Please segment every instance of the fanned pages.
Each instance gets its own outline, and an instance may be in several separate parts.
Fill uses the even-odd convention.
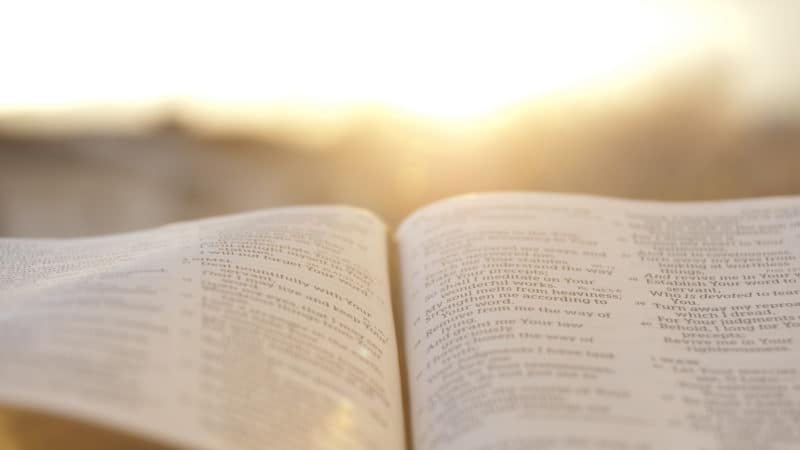
[[[405,449],[397,351],[386,267],[386,236],[383,224],[371,215],[353,208],[324,207],[277,210],[173,225],[151,231],[90,239],[66,240],[1,240],[0,250],[0,401],[70,414],[186,446],[215,449]]]

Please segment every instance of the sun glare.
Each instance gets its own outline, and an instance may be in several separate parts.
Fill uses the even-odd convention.
[[[359,105],[378,105],[432,118],[455,119],[474,117],[526,100],[605,81],[623,79],[702,50],[710,24],[697,22],[697,17],[657,2],[516,2],[412,1],[389,3],[352,1],[334,2],[285,1],[279,2],[160,2],[87,2],[17,3],[0,21],[0,41],[5,67],[0,86],[0,108],[5,111],[51,109],[97,104],[133,104],[175,100],[219,105],[246,104],[290,104],[331,107]]]

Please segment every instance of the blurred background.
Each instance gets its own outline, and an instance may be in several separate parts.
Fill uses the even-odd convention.
[[[705,0],[506,2],[423,1],[385,2],[345,0],[336,2],[138,1],[118,2],[77,0],[68,2],[5,2],[0,13],[0,236],[74,236],[131,230],[181,220],[267,207],[314,203],[346,203],[370,208],[394,225],[413,209],[448,195],[485,190],[542,190],[656,199],[689,200],[800,193],[800,3],[792,1]]]

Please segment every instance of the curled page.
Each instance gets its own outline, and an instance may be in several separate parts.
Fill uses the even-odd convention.
[[[276,210],[177,224],[144,232],[77,240],[0,240],[0,402],[75,416],[179,445],[213,449],[405,449],[397,351],[389,294],[384,225],[374,216],[354,208],[314,207]]]

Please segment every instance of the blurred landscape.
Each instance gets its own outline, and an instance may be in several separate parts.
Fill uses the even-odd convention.
[[[774,195],[800,194],[800,124],[794,116],[755,120],[737,108],[720,73],[709,78],[707,70],[697,70],[695,77],[682,77],[680,81],[653,86],[631,99],[568,100],[521,109],[477,125],[447,128],[385,110],[363,111],[332,123],[298,122],[275,132],[272,136],[235,129],[207,129],[169,112],[141,129],[122,132],[97,131],[30,133],[5,131],[0,137],[0,234],[8,236],[76,236],[132,230],[176,221],[254,209],[301,204],[339,203],[365,207],[381,215],[392,227],[415,209],[437,199],[466,192],[497,190],[529,190],[585,193],[647,199],[695,200]]]
[[[795,2],[687,2],[680,0],[546,3],[526,6],[515,3],[369,4],[352,0],[335,4],[269,2],[262,5],[137,2],[115,5],[85,0],[51,7],[45,17],[35,2],[15,5],[0,29],[0,45],[6,66],[0,89],[0,236],[77,236],[124,231],[177,221],[246,210],[301,204],[344,203],[372,209],[393,226],[417,207],[446,196],[486,190],[538,190],[671,200],[695,200],[800,193],[800,70],[798,6]]]

